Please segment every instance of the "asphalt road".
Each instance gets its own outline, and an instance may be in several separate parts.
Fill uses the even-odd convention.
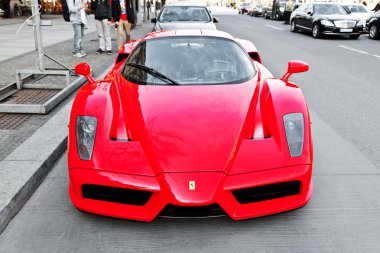
[[[77,211],[71,204],[67,195],[67,158],[65,154],[33,196],[0,236],[0,252],[193,252],[380,252],[380,160],[376,155],[380,146],[378,126],[380,122],[379,91],[379,57],[373,56],[380,51],[380,41],[371,41],[364,35],[359,40],[337,39],[316,40],[305,34],[292,34],[287,26],[279,22],[237,15],[220,17],[219,28],[241,38],[252,40],[258,48],[265,64],[278,77],[285,72],[289,58],[307,61],[311,67],[309,72],[295,75],[292,79],[302,87],[310,107],[313,126],[315,160],[313,177],[315,189],[313,197],[308,205],[295,211],[264,217],[236,222],[227,217],[206,219],[171,219],[159,218],[151,223],[136,222],[91,215]]]

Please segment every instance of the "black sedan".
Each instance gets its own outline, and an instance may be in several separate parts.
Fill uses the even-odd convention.
[[[296,32],[300,30],[311,32],[314,38],[319,38],[323,35],[348,35],[352,39],[358,39],[363,29],[363,22],[357,17],[351,14],[342,6],[338,4],[320,3],[307,3],[302,5],[292,13],[290,21],[291,23],[291,31]]]
[[[380,37],[380,11],[377,11],[377,12],[369,16],[367,20],[366,21],[366,26],[368,30],[370,39],[379,39]]]

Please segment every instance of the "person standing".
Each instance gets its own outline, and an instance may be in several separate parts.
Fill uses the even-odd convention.
[[[98,32],[99,45],[99,49],[96,52],[96,54],[106,53],[109,55],[113,54],[112,53],[112,49],[110,31],[109,25],[111,24],[112,17],[112,13],[110,4],[109,0],[92,0],[93,5],[92,5],[95,15],[96,25]]]
[[[284,13],[284,22],[285,24],[289,24],[291,14],[293,10],[293,4],[292,0],[288,0],[286,3]]]
[[[112,0],[112,16],[117,28],[118,47],[120,51],[120,49],[126,41],[130,41],[131,35],[131,28],[135,21],[135,16],[131,0]],[[125,32],[126,40],[123,40],[122,35],[123,31]]]
[[[81,11],[82,13],[85,9],[85,4],[82,4],[81,0],[67,0],[67,2],[70,14],[70,21],[72,24],[74,32],[73,47],[73,56],[76,57],[81,58],[85,56],[86,56],[86,54],[83,49],[82,45],[82,41],[84,37],[84,25],[82,21],[82,16]]]
[[[11,18],[10,13],[10,0],[2,0],[3,10],[4,10],[3,17],[6,18]]]

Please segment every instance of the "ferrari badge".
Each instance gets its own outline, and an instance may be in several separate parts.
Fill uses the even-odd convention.
[[[196,189],[195,182],[196,181],[189,181],[189,190],[195,190]]]

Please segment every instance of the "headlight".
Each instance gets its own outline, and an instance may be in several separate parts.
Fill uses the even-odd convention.
[[[290,153],[292,157],[296,157],[301,155],[302,154],[304,139],[304,121],[303,114],[301,113],[290,113],[292,114],[287,114],[283,116],[283,121],[286,134],[287,141]]]
[[[364,24],[363,20],[361,20],[357,22],[356,26],[363,26]]]
[[[334,26],[334,23],[328,20],[322,20],[321,23],[322,25],[327,26]]]
[[[281,7],[279,8],[280,12],[284,12],[284,7]]]
[[[88,116],[78,116],[76,122],[76,135],[77,147],[79,155],[82,160],[91,160],[94,145],[94,141],[96,133],[97,121],[98,120],[94,117]]]

